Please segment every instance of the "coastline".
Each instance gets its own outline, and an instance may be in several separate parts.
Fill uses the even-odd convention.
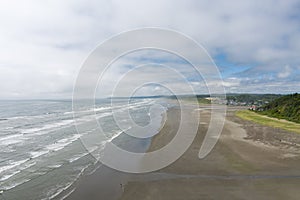
[[[142,176],[137,174],[133,174],[121,172],[110,168],[100,163],[97,163],[98,167],[91,173],[84,173],[72,186],[55,197],[54,199],[78,200],[87,199],[91,200],[102,199],[115,200],[119,199],[122,195],[124,191],[124,186],[130,181]],[[152,140],[153,138],[148,139],[149,144],[140,141],[133,141],[131,146],[127,144],[120,144],[121,147],[130,151],[142,152],[146,152],[151,146]],[[163,125],[167,117],[166,113],[170,111],[169,108],[166,112],[162,113],[161,120],[161,126]],[[123,139],[121,135],[121,138],[116,137],[115,140],[119,140],[119,143]],[[162,126],[160,131],[159,132],[163,131],[165,129]]]
[[[300,142],[300,136],[285,131],[263,126],[240,119],[234,115],[235,111],[242,108],[232,107],[228,107],[228,113],[226,117],[226,122],[222,134],[218,142],[210,154],[201,161],[198,157],[199,149],[206,133],[210,120],[210,106],[207,105],[195,110],[194,104],[187,104],[185,108],[191,110],[191,117],[199,112],[200,116],[200,126],[194,142],[186,152],[176,161],[165,168],[154,172],[142,174],[130,174],[117,171],[102,165],[102,166],[90,175],[82,177],[75,186],[75,191],[70,194],[66,199],[74,200],[85,199],[106,199],[111,200],[118,199],[122,200],[159,199],[163,200],[174,199],[254,199],[273,199],[277,200],[284,198],[293,199],[297,199],[300,194],[297,187],[300,183],[300,149],[294,149],[289,145],[273,142],[284,140],[288,137],[292,141]],[[179,108],[171,107],[167,112],[165,124],[158,134],[154,136],[151,140],[148,152],[159,149],[172,140],[179,125]],[[188,127],[186,132],[189,132]],[[275,130],[277,134],[274,135]]]
[[[240,108],[232,107],[228,107],[228,112],[225,125],[221,136],[217,144],[210,154],[205,158],[201,160],[197,157],[199,149],[205,135],[210,119],[210,114],[209,109],[200,109],[201,116],[200,121],[200,127],[197,135],[192,145],[182,157],[169,166],[156,172],[149,173],[141,177],[135,177],[135,179],[129,180],[120,199],[122,200],[159,199],[163,200],[172,199],[263,199],[298,199],[300,194],[297,185],[300,185],[300,153],[299,148],[294,148],[285,144],[274,145],[272,141],[276,140],[280,141],[282,137],[288,137],[292,140],[299,142],[299,135],[253,123],[237,118],[233,113]],[[167,123],[166,127],[170,132],[164,135],[158,134],[152,140],[149,151],[157,150],[170,141],[173,136],[171,130],[176,128],[176,121],[173,123]],[[170,110],[173,112],[172,118],[176,118],[174,111]],[[253,130],[256,131],[254,135]]]

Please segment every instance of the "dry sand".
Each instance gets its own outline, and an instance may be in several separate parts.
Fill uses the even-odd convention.
[[[169,200],[182,199],[186,200],[213,199],[270,199],[274,200],[278,199],[300,199],[300,153],[299,149],[300,139],[300,135],[293,133],[259,125],[254,123],[242,120],[234,116],[234,111],[241,108],[229,107],[224,128],[221,136],[217,144],[211,153],[205,158],[201,160],[198,157],[199,148],[206,133],[210,119],[210,111],[205,109],[200,111],[200,126],[196,138],[191,146],[185,154],[175,162],[169,166],[156,172],[138,176],[132,176],[130,181],[125,185],[125,190],[120,200],[139,200],[143,199],[150,200]],[[159,134],[154,137],[149,151],[157,149],[163,146],[169,142],[178,126],[177,116],[179,113],[179,109],[171,109],[168,113],[168,120],[164,127]],[[190,116],[196,115],[193,111]],[[187,134],[190,130],[186,130]]]

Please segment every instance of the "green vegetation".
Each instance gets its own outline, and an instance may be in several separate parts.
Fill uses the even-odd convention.
[[[245,105],[249,106],[254,105],[261,106],[266,104],[282,96],[283,95],[273,94],[227,94],[227,101],[229,105]]]
[[[270,126],[275,128],[279,128],[294,132],[299,133],[300,135],[300,124],[298,123],[288,121],[284,120],[280,120],[275,118],[271,118],[267,116],[259,114],[255,112],[247,110],[240,110],[236,112],[236,116],[246,120],[251,121],[264,125]]]
[[[198,104],[211,104],[211,101],[207,99],[203,98],[197,98],[198,102]],[[194,98],[184,98],[184,100],[189,102],[196,103],[196,102]]]
[[[198,97],[197,99],[199,104],[211,104],[211,100],[204,98],[200,98]]]
[[[207,95],[196,95],[197,100],[199,104],[211,104],[211,100],[207,99],[208,98],[210,97]],[[191,96],[178,96],[182,99],[186,101],[196,103],[195,100],[196,100],[194,96],[193,97]],[[174,97],[174,99],[176,98],[178,97]]]
[[[257,111],[260,113],[266,115],[270,117],[274,117],[280,119],[284,119],[298,123],[300,123],[300,94],[294,93],[296,94],[286,95],[281,97],[277,99],[264,106],[260,109],[262,111]]]

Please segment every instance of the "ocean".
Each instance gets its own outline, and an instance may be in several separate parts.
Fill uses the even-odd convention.
[[[83,175],[91,173],[101,165],[86,149],[82,142],[81,138],[90,134],[95,134],[98,130],[92,122],[96,117],[98,123],[103,129],[105,136],[98,138],[99,142],[94,147],[88,147],[89,151],[97,151],[101,152],[107,142],[113,142],[117,145],[127,150],[137,152],[145,152],[151,142],[151,138],[138,139],[127,135],[119,128],[112,114],[112,110],[117,111],[120,117],[124,113],[129,111],[132,119],[135,123],[141,126],[146,126],[150,120],[150,110],[151,106],[158,103],[167,109],[171,105],[167,100],[154,98],[138,98],[129,101],[124,99],[114,100],[113,108],[110,99],[96,100],[94,107],[88,107],[83,104],[76,115],[76,120],[74,120],[74,114],[72,110],[72,101],[64,100],[40,100],[8,101],[0,101],[0,193],[0,199],[51,199],[55,198],[67,190],[72,192],[72,188],[75,182]],[[165,111],[156,111],[152,118],[156,119],[152,132],[158,131]],[[127,119],[122,119],[122,124],[126,126]],[[132,128],[128,123],[128,129]]]

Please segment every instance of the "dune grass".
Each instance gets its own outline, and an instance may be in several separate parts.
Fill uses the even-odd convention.
[[[264,115],[259,114],[252,111],[246,110],[240,110],[235,113],[235,115],[239,117],[246,120],[255,122],[263,125],[270,126],[275,128],[279,128],[300,134],[300,124],[298,123],[292,122],[285,120],[274,118],[269,117]]]
[[[194,104],[198,102],[199,105],[210,105],[211,103],[211,101],[207,99],[198,97],[198,98],[193,98],[187,97],[182,99],[187,103],[192,103]],[[197,99],[197,101],[195,100]]]

